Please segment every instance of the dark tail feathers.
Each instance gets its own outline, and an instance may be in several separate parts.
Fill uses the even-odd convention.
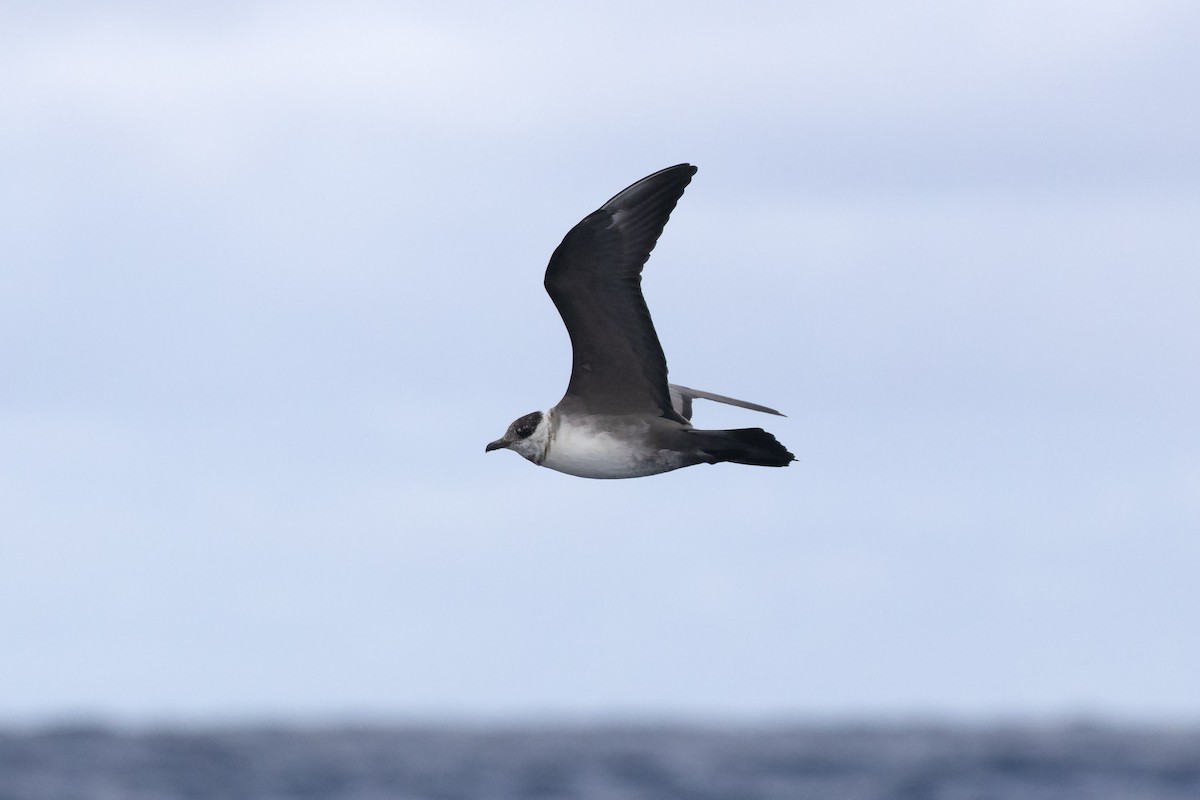
[[[704,438],[699,449],[708,457],[708,463],[731,462],[741,464],[760,466],[783,467],[795,460],[794,455],[790,452],[771,434],[760,428],[750,428],[719,431],[693,431]]]

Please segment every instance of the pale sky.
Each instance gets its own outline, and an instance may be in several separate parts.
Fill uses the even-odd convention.
[[[84,716],[121,720],[690,717],[748,719],[930,714],[1195,720],[1200,708],[1200,328],[1200,8],[1193,2],[1130,2],[597,4],[209,3],[5,3],[0,16],[0,723]],[[801,459],[783,471],[718,464],[628,482],[575,479],[482,448],[519,415],[556,404],[569,376],[569,341],[540,281],[548,257],[569,227],[633,180],[682,160],[700,167],[647,266],[643,286],[676,382],[781,408],[786,420],[700,403],[694,421],[705,427],[767,426]]]

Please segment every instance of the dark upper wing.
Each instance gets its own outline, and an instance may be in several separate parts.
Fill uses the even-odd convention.
[[[697,168],[683,163],[651,175],[626,188],[576,225],[566,236],[552,256],[545,277],[545,287],[559,311],[571,339],[573,354],[571,379],[561,405],[592,413],[652,413],[675,417],[668,388],[666,361],[640,288],[642,269],[678,200]]]

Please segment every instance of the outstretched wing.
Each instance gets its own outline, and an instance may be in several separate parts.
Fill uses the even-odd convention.
[[[667,364],[640,287],[642,269],[675,206],[697,169],[693,165],[681,164],[650,175],[619,193],[571,229],[551,257],[545,276],[545,287],[563,319],[571,340],[573,353],[571,379],[560,405],[584,413],[651,413],[675,417],[667,384]]]
[[[673,384],[669,384],[670,395],[675,412],[689,421],[692,415],[692,399],[704,399],[760,412],[783,416],[781,412],[768,407],[720,395]]]

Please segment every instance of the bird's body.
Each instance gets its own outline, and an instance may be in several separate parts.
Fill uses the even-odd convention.
[[[550,411],[530,413],[511,424],[502,438],[489,444],[485,450],[512,449],[534,463],[573,475],[592,478],[643,477],[701,463],[729,462],[769,466],[787,466],[795,457],[763,429],[697,430],[690,423],[692,398],[701,398],[775,414],[773,409],[667,383],[666,362],[640,288],[641,270],[670,215],[696,169],[684,163],[653,174],[624,190],[575,226],[557,248],[546,271],[545,286],[564,321],[572,342],[573,360],[570,383],[562,400]]]
[[[608,416],[597,418],[560,415],[552,411],[547,417],[550,439],[541,464],[555,470],[580,477],[597,478],[641,477],[671,470],[683,466],[678,452],[662,445],[659,419],[649,419],[640,415]]]

